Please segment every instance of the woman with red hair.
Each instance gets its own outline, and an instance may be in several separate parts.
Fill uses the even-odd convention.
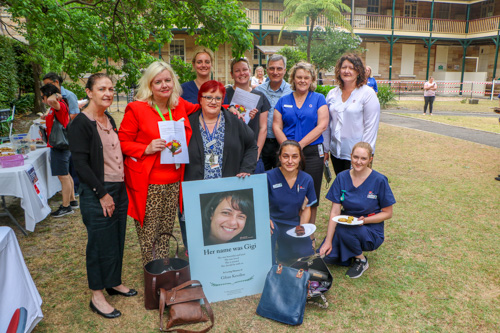
[[[198,101],[202,108],[188,117],[193,132],[188,149],[190,162],[186,167],[184,180],[187,181],[237,176],[244,177],[254,172],[257,159],[257,147],[252,130],[236,116],[222,107],[226,91],[222,83],[214,80],[210,80],[201,86],[198,93]]]

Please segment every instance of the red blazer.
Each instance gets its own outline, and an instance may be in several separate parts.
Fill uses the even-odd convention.
[[[152,140],[160,138],[158,123],[161,119],[157,111],[146,102],[141,101],[137,101],[128,104],[125,110],[125,115],[121,123],[118,135],[121,143],[121,147],[122,151],[125,156],[124,163],[125,181],[129,198],[128,215],[140,222],[142,227],[145,214],[147,196],[149,181],[149,176],[156,159],[160,157],[160,152],[150,155],[144,155],[145,150]],[[200,105],[188,102],[179,97],[178,105],[172,110],[172,116],[176,121],[184,117],[187,143],[189,143],[192,133],[191,126],[188,119],[188,115],[196,111]],[[185,165],[181,164],[182,180],[184,177],[184,173]],[[182,200],[182,195],[180,195],[179,202]]]

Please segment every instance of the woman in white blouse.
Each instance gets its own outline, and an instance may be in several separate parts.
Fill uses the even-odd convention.
[[[368,142],[374,151],[378,130],[380,114],[380,105],[375,91],[366,84],[366,78],[365,67],[361,58],[355,54],[344,54],[338,61],[335,68],[335,75],[338,86],[329,92],[326,99],[330,115],[329,127],[324,133],[324,145],[326,150],[330,152],[335,173],[337,174],[344,170],[350,169],[350,154],[354,145],[359,142]]]

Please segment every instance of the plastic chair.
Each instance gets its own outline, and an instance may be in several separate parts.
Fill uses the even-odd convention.
[[[9,132],[7,136],[0,137],[0,144],[4,142],[5,141],[10,141],[10,137],[12,134],[13,128],[13,124],[15,113],[15,104],[14,106],[13,104],[11,109],[1,109],[0,112],[0,128],[4,128],[5,124],[9,128]]]
[[[6,333],[24,333],[27,320],[27,310],[23,307],[16,309],[12,317],[8,327]]]

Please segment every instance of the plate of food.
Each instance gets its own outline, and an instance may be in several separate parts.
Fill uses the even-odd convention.
[[[316,229],[316,225],[314,224],[302,224],[300,225],[295,227],[288,230],[286,233],[290,236],[297,238],[302,238],[307,237],[314,233]]]
[[[344,215],[334,216],[333,221],[334,221],[341,224],[350,225],[359,225],[363,224],[363,222],[352,216]]]

